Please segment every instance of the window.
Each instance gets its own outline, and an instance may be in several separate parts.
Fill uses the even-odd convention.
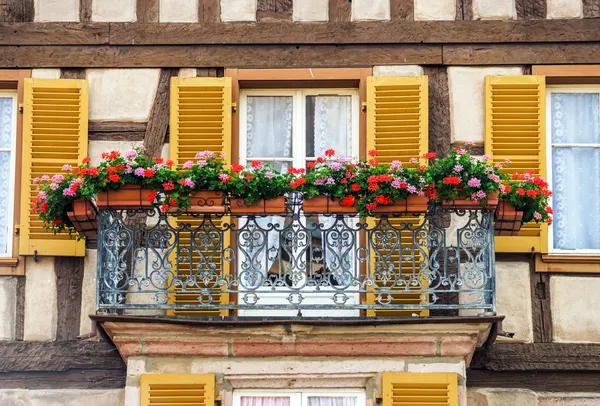
[[[357,89],[330,89],[274,90],[243,90],[240,94],[240,163],[245,163],[254,160],[273,163],[278,170],[284,171],[291,166],[299,168],[323,155],[326,149],[333,148],[339,156],[358,157],[359,129],[359,95]],[[270,216],[240,221],[240,229],[246,228],[254,232],[247,234],[251,239],[241,243],[238,252],[238,272],[240,276],[240,291],[257,289],[261,304],[281,305],[298,296],[290,295],[290,288],[303,291],[303,303],[320,304],[332,301],[326,292],[335,290],[330,286],[321,286],[316,290],[316,283],[308,283],[323,277],[325,257],[344,256],[342,275],[356,274],[358,267],[354,254],[343,254],[331,238],[328,244],[324,235],[333,235],[333,231],[316,230],[314,224],[324,224],[326,230],[334,228],[335,219],[328,216],[316,216],[301,220],[301,225],[289,218]],[[293,310],[240,310],[240,316],[296,316],[297,312]],[[350,317],[358,315],[357,311],[351,310],[330,311],[312,310],[304,312],[304,316]],[[358,295],[350,295],[349,301],[359,301]],[[343,283],[347,281],[334,280],[330,283]],[[244,295],[239,294],[240,302],[245,300]],[[297,233],[306,228],[309,233]],[[348,219],[353,224],[358,220]]]
[[[557,86],[548,88],[547,98],[548,120],[548,173],[553,192],[552,205],[554,212],[554,222],[550,229],[549,247],[552,253],[597,253],[600,248],[600,86],[573,86],[567,87]]]
[[[15,159],[17,116],[17,93],[13,91],[0,90],[0,257],[12,257],[14,214],[15,188]]]
[[[348,389],[341,390],[333,389],[328,389],[324,390],[315,390],[293,391],[282,390],[278,391],[251,390],[243,391],[234,391],[233,396],[233,406],[365,406],[366,400],[364,391]]]

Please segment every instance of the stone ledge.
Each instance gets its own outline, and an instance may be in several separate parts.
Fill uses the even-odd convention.
[[[134,356],[217,357],[279,357],[284,356],[313,357],[446,357],[463,359],[468,366],[476,348],[494,341],[496,328],[491,328],[504,317],[478,317],[395,319],[338,319],[290,320],[243,320],[239,319],[197,320],[177,318],[144,318],[129,316],[91,316],[103,329],[114,342],[124,360]]]

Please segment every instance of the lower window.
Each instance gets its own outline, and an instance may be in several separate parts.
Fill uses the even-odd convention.
[[[320,389],[316,390],[288,391],[284,390],[277,391],[255,390],[234,391],[233,398],[233,406],[366,406],[365,392],[361,390],[335,389]]]

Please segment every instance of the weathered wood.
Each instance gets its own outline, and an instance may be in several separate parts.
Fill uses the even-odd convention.
[[[136,7],[137,21],[141,23],[147,23],[158,22],[159,18],[159,0],[137,0]]]
[[[60,389],[120,389],[125,387],[126,381],[126,366],[118,370],[90,369],[74,369],[63,372],[0,372],[0,389],[38,390],[47,389],[55,390]]]
[[[424,73],[428,76],[429,82],[429,151],[436,152],[440,157],[445,155],[450,151],[451,137],[450,108],[450,102],[447,69],[444,67],[424,67]]]
[[[221,68],[197,68],[197,77],[219,77],[219,70]],[[221,78],[223,76],[221,75],[220,75]]]
[[[473,21],[411,21],[314,23],[308,24],[299,22],[262,24],[258,23],[198,24],[173,23],[163,24],[110,23],[110,43],[116,45],[153,45],[252,44],[367,44],[474,43],[595,42],[600,41],[600,19],[566,19],[562,20],[500,21],[481,20]],[[53,37],[56,42],[62,39]]]
[[[329,22],[349,22],[351,19],[351,0],[329,0]]]
[[[72,340],[79,336],[83,277],[84,271],[84,258],[78,257],[55,257],[55,267],[57,286],[57,331],[56,336],[57,341],[63,341]]]
[[[397,20],[414,20],[414,0],[390,0],[390,15],[392,21]]]
[[[444,45],[443,50],[443,59],[445,65],[508,65],[531,64],[589,64],[600,63],[600,43],[573,43],[569,44],[524,44],[520,45],[502,44],[480,45]]]
[[[86,79],[86,73],[85,69],[81,68],[69,68],[65,69],[61,69],[61,78],[66,79]]]
[[[220,0],[198,0],[198,14],[199,22],[204,23],[216,23],[220,21]]]
[[[10,341],[8,342],[0,342],[0,372],[28,372],[39,371],[52,372],[67,371],[75,369],[96,369],[119,370],[123,367],[124,363],[117,350],[111,342],[103,341],[80,341],[42,342]]]
[[[600,371],[588,372],[542,372],[538,371],[520,372],[498,372],[474,369],[470,368],[467,372],[467,388],[513,388],[528,389],[537,392],[574,392],[595,393],[600,392]]]
[[[19,341],[23,339],[24,335],[25,301],[25,295],[26,277],[17,277],[16,300],[16,312],[15,317],[16,321],[15,332],[15,339]]]
[[[318,46],[222,46],[218,47],[202,46],[146,46],[142,47],[134,46],[47,46],[43,47],[31,46],[12,46],[0,47],[0,67],[16,68],[25,67],[33,68],[74,66],[85,67],[195,67],[199,66],[212,67],[220,67],[227,66],[243,68],[310,67],[362,67],[370,65],[403,64],[442,64],[442,47],[437,45],[322,45]]]
[[[485,369],[495,371],[600,371],[600,344],[541,343],[525,344],[513,343],[497,343],[486,351],[475,352],[471,366],[476,369]]]
[[[163,69],[161,73],[156,95],[144,136],[143,145],[145,149],[145,155],[149,157],[160,156],[165,139],[169,123],[170,95],[170,78],[177,75],[177,69]]]
[[[600,0],[583,0],[582,2],[583,8],[583,12],[584,18],[596,18],[600,17]]]
[[[83,22],[89,22],[91,21],[92,13],[92,0],[80,0],[80,7],[79,11],[80,15],[80,21]]]
[[[517,18],[521,20],[530,20],[545,19],[547,10],[546,9],[546,0],[516,0],[515,4],[517,13]]]
[[[34,19],[34,0],[3,0],[0,4],[0,22],[32,22]]]
[[[257,0],[257,12],[256,17],[258,22],[287,21],[291,21],[293,8],[292,0]]]
[[[104,122],[90,121],[88,124],[88,129],[89,133],[88,138],[93,141],[122,141],[126,142],[139,141],[143,140],[147,125],[147,122]]]
[[[49,45],[53,44],[70,45],[78,45],[107,44],[109,40],[109,23],[32,23],[0,23],[0,45]]]
[[[456,0],[456,14],[455,16],[456,20],[473,20],[473,9],[472,0]]]
[[[547,273],[542,273],[536,272],[535,265],[535,261],[532,257],[530,261],[530,276],[532,307],[532,315],[534,342],[547,343],[551,343],[553,338],[551,308],[550,285],[550,275]]]

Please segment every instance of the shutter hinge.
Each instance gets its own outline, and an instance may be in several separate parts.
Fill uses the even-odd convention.
[[[362,112],[366,112],[367,110],[367,102],[362,102],[361,105],[361,110]]]
[[[18,112],[19,114],[23,114],[24,110],[24,107],[22,103],[21,102],[18,106]]]
[[[237,104],[236,102],[232,102],[232,111],[233,113],[237,113]]]
[[[535,287],[535,294],[537,299],[544,300],[546,299],[546,284],[543,282],[538,282]]]
[[[20,233],[20,226],[17,225],[15,228],[15,235],[17,235],[17,237]]]

